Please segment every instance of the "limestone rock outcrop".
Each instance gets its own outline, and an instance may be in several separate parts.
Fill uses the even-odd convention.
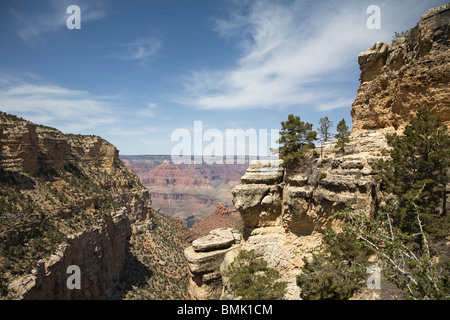
[[[281,213],[282,201],[282,185],[284,172],[280,161],[261,160],[252,163],[246,173],[241,179],[241,184],[237,185],[232,191],[233,197],[233,203],[235,207],[241,214],[247,228],[252,228],[277,225],[281,222],[279,220]]]
[[[333,142],[327,142],[323,149],[323,158],[314,157],[305,162],[297,171],[286,173],[280,161],[261,160],[252,162],[240,183],[232,190],[234,205],[241,214],[245,227],[242,244],[237,247],[221,248],[222,244],[231,243],[231,237],[215,236],[210,240],[219,248],[214,251],[205,252],[205,260],[201,260],[203,243],[208,243],[210,236],[194,241],[191,248],[186,249],[185,255],[189,262],[196,261],[191,269],[192,273],[191,298],[198,299],[236,299],[225,280],[217,270],[217,266],[221,263],[220,270],[225,270],[240,250],[253,250],[267,261],[269,267],[277,269],[280,273],[281,280],[287,283],[286,299],[299,299],[300,289],[295,282],[296,277],[301,271],[304,257],[308,257],[314,248],[321,244],[323,232],[329,217],[335,212],[348,206],[363,211],[368,215],[372,214],[383,199],[377,192],[378,185],[373,178],[371,164],[381,157],[381,149],[387,146],[384,133],[366,132],[353,135],[351,141],[342,152],[336,152]],[[214,274],[214,285],[208,283],[210,274]],[[204,268],[208,269],[206,280],[202,280]],[[215,259],[214,268],[206,267],[212,264],[207,259]],[[191,257],[194,253],[198,259]]]
[[[93,162],[97,163],[111,173],[120,166],[119,152],[113,145],[98,136],[66,135],[52,127],[40,126],[25,120],[16,118],[9,117],[2,113],[1,118],[1,125],[0,136],[1,144],[0,163],[3,169],[8,170],[24,171],[30,173],[36,173],[43,163],[56,168],[61,169],[77,156]]]
[[[450,126],[450,92],[447,87],[450,80],[450,70],[449,66],[450,56],[450,3],[440,7],[431,9],[425,13],[415,27],[408,31],[406,37],[399,37],[393,40],[391,44],[378,42],[371,48],[359,55],[358,60],[361,71],[360,80],[361,84],[357,92],[357,96],[352,106],[353,127],[352,134],[364,130],[400,130],[414,117],[418,108],[427,105],[433,115],[439,115],[446,125]]]
[[[303,258],[311,254],[312,249],[320,245],[324,229],[331,214],[350,205],[355,209],[365,210],[369,216],[377,206],[376,185],[373,181],[370,164],[380,156],[380,149],[372,149],[374,142],[378,147],[382,135],[367,134],[354,138],[351,144],[347,146],[348,154],[336,155],[333,151],[335,145],[328,143],[323,150],[324,158],[312,159],[296,172],[288,174],[276,169],[277,175],[267,174],[268,163],[257,161],[251,164],[248,173],[254,179],[243,178],[243,182],[233,190],[235,205],[243,217],[246,228],[245,241],[240,248],[244,250],[254,250],[268,262],[269,266],[275,268],[280,272],[281,280],[287,283],[286,299],[299,299],[300,288],[294,282],[303,264]],[[280,164],[276,161],[271,164],[275,168]],[[253,180],[257,183],[248,183]]]
[[[222,293],[223,285],[220,267],[224,260],[226,254],[231,251],[235,250],[239,247],[241,240],[241,236],[236,230],[229,228],[213,229],[210,234],[193,241],[192,246],[185,249],[184,254],[187,261],[191,275],[189,286],[189,293],[191,298],[200,300],[213,299],[219,299]]]

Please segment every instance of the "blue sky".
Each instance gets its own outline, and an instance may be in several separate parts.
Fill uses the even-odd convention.
[[[299,115],[302,120],[313,123],[316,129],[319,118],[327,116],[336,124],[344,117],[351,127],[350,109],[360,82],[357,55],[379,41],[391,42],[393,34],[413,27],[427,9],[447,3],[433,0],[365,1],[256,0],[252,1],[212,0],[45,0],[40,1],[2,0],[0,4],[0,110],[21,116],[31,121],[55,127],[66,133],[96,134],[110,141],[124,154],[170,154],[176,143],[171,141],[171,134],[177,129],[193,130],[195,121],[202,121],[203,129],[216,129],[223,132],[228,129],[278,129],[289,114]],[[69,30],[66,25],[69,15],[66,10],[69,5],[77,5],[81,10],[81,30]],[[365,11],[372,4],[381,8],[381,29],[370,30],[365,23],[371,15]]]

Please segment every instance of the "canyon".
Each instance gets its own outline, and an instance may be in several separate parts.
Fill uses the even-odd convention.
[[[120,156],[116,147],[99,136],[66,134],[54,128],[39,125],[10,114],[0,112],[0,299],[237,299],[224,272],[241,250],[253,250],[279,272],[281,279],[288,286],[284,299],[299,300],[301,289],[294,279],[302,272],[303,258],[310,257],[322,242],[324,230],[332,214],[345,208],[358,210],[370,218],[387,200],[372,172],[372,164],[385,156],[382,151],[388,147],[386,133],[399,133],[410,120],[414,118],[419,107],[426,106],[448,126],[450,122],[449,58],[450,20],[450,4],[427,11],[405,37],[396,37],[391,44],[378,42],[357,57],[361,70],[360,83],[351,111],[353,125],[349,142],[341,149],[336,149],[333,141],[325,142],[320,156],[313,152],[294,170],[285,170],[281,160],[262,160],[230,165],[174,164],[168,155]],[[68,268],[75,265],[81,269],[81,289],[71,289],[66,285]],[[353,299],[379,299],[384,294],[383,287],[376,290],[361,289]]]
[[[140,156],[120,156],[126,166],[134,171],[144,186],[150,191],[152,200],[152,207],[167,215],[181,220],[187,227],[191,228],[202,219],[211,215],[215,212],[217,205],[224,205],[233,210],[231,190],[237,185],[248,167],[249,159],[242,164],[235,163],[231,164],[174,164],[169,155],[144,155]]]

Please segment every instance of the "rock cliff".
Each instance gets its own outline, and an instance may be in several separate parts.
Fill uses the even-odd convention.
[[[220,299],[223,285],[222,281],[221,266],[227,253],[232,252],[239,247],[241,240],[240,234],[236,231],[230,228],[213,229],[210,234],[193,241],[191,246],[185,249],[184,255],[188,263],[190,274],[189,293],[191,297],[202,300],[209,299]]]
[[[0,279],[1,297],[16,299],[101,299],[123,272],[127,241],[135,225],[146,221],[150,228],[152,220],[150,194],[139,182],[138,178],[120,161],[117,148],[98,136],[67,135],[53,128],[37,125],[12,115],[0,113],[0,221]],[[66,284],[68,277],[67,268],[71,265],[77,265],[81,271],[81,290],[69,289]]]
[[[450,126],[450,92],[447,87],[450,80],[450,70],[449,65],[450,57],[449,44],[450,34],[450,3],[440,7],[431,9],[423,15],[417,25],[408,31],[405,37],[398,37],[389,44],[382,42],[378,42],[372,47],[358,56],[361,72],[360,80],[361,84],[357,92],[357,96],[352,106],[353,127],[352,133],[358,132],[362,130],[399,130],[413,118],[418,107],[428,106],[432,114],[439,115],[446,125]]]
[[[254,250],[267,261],[270,267],[275,268],[280,272],[281,280],[287,283],[286,299],[299,299],[300,289],[295,282],[303,264],[303,258],[308,256],[320,244],[327,219],[331,214],[349,205],[353,208],[365,210],[369,216],[375,210],[382,199],[377,197],[377,186],[372,176],[371,164],[381,156],[380,147],[385,145],[384,134],[366,133],[354,137],[343,154],[335,154],[334,143],[327,143],[324,148],[323,159],[313,158],[297,171],[288,175],[278,161],[256,161],[252,163],[240,183],[233,189],[234,205],[241,214],[245,226],[244,241],[227,256],[221,250],[208,252],[216,259],[217,270],[224,270],[239,250]],[[233,297],[226,285],[219,286],[217,276],[213,285],[208,286],[209,282],[193,280],[190,285],[190,292],[193,299],[218,298],[229,299]],[[194,280],[196,269],[190,269]],[[200,259],[198,263],[200,270],[202,263]]]
[[[369,50],[360,54],[358,58],[361,70],[360,87],[352,107],[353,127],[349,143],[340,151],[334,148],[335,142],[324,143],[323,157],[311,156],[294,171],[287,173],[278,161],[257,161],[252,163],[238,185],[232,191],[234,205],[244,220],[245,230],[242,242],[229,248],[209,251],[207,256],[216,256],[215,267],[213,272],[215,281],[211,283],[199,276],[204,265],[200,257],[192,265],[194,247],[187,249],[185,254],[190,264],[192,277],[190,292],[193,299],[208,299],[212,298],[235,299],[228,287],[227,280],[214,273],[227,267],[240,250],[254,250],[267,261],[270,267],[275,268],[280,272],[281,280],[287,283],[286,299],[299,299],[300,289],[295,283],[296,275],[300,274],[304,259],[321,243],[324,229],[330,215],[348,206],[363,211],[369,216],[386,200],[379,191],[379,187],[372,174],[372,164],[382,156],[381,150],[387,147],[385,133],[401,130],[414,116],[417,109],[426,104],[434,115],[439,115],[448,126],[450,122],[450,92],[449,87],[450,71],[449,66],[450,4],[432,9],[425,13],[416,26],[409,31],[407,37],[395,39],[391,44],[377,43]],[[374,292],[370,298],[377,298],[380,292]]]
[[[50,257],[40,260],[30,274],[19,278],[10,283],[9,290],[14,293],[13,298],[47,300],[54,299],[58,300],[69,299],[98,299],[103,297],[105,293],[122,274],[125,260],[125,248],[129,222],[124,209],[100,221],[97,225],[77,234],[68,236],[65,243],[61,245]],[[69,289],[66,284],[69,275],[67,271],[70,265],[75,265],[79,267],[81,272],[80,290]]]

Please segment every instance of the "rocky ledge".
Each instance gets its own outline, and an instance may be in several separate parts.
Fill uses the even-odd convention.
[[[189,286],[189,293],[191,298],[200,300],[213,299],[220,299],[222,292],[223,284],[222,280],[221,267],[224,261],[226,254],[238,248],[241,242],[241,236],[236,230],[229,228],[213,229],[210,234],[193,241],[192,246],[185,249],[184,254],[188,264],[191,276]]]

